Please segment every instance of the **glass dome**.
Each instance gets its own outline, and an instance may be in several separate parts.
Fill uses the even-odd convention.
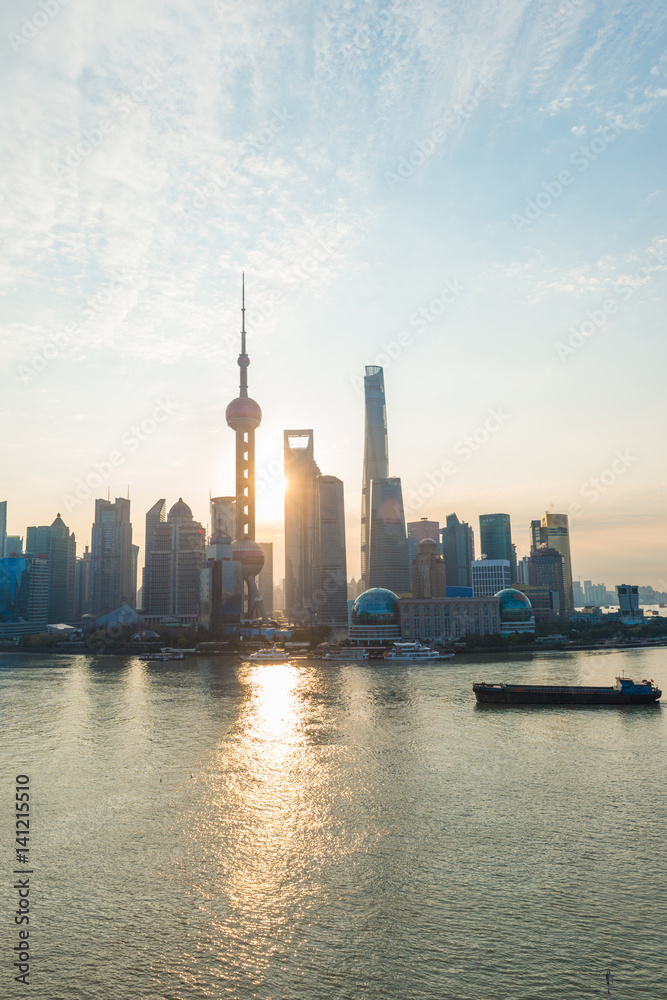
[[[515,623],[528,622],[533,615],[532,606],[527,596],[520,591],[512,588],[508,588],[502,590],[495,595],[500,601],[500,618],[501,622],[511,622]]]
[[[381,588],[373,588],[361,594],[354,603],[351,615],[351,624],[359,626],[368,625],[380,626],[384,625],[393,626],[400,626],[399,600],[396,594],[389,590]]]

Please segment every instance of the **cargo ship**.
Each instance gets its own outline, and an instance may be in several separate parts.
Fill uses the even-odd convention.
[[[473,690],[479,704],[560,706],[612,706],[645,705],[658,702],[662,693],[652,680],[642,680],[639,684],[627,677],[617,677],[613,687],[538,685],[495,683],[473,683]]]

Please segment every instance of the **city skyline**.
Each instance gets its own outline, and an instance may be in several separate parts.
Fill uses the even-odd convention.
[[[452,511],[471,525],[486,511],[508,511],[519,557],[528,553],[528,522],[549,509],[570,514],[573,576],[615,583],[627,578],[665,589],[664,494],[658,405],[667,242],[658,221],[664,208],[665,62],[661,52],[665,14],[636,4],[564,4],[555,13],[512,4],[490,16],[478,2],[465,18],[451,7],[349,10],[334,31],[330,4],[300,23],[301,7],[280,11],[290,31],[273,47],[277,14],[231,3],[201,11],[149,6],[100,11],[100,32],[76,33],[74,13],[66,6],[27,39],[21,33],[25,8],[2,11],[7,47],[4,84],[22,89],[31,112],[10,101],[2,109],[7,145],[5,340],[8,374],[3,412],[20,430],[2,441],[3,498],[8,500],[8,534],[24,534],[27,525],[50,524],[59,511],[82,547],[89,542],[95,499],[131,496],[135,539],[144,555],[143,518],[158,496],[185,499],[200,523],[208,523],[208,495],[232,493],[233,445],[224,422],[224,404],[234,391],[230,361],[237,351],[238,276],[246,268],[256,393],[265,415],[257,443],[257,537],[275,544],[276,579],[282,575],[282,433],[287,427],[313,427],[321,465],[346,483],[348,576],[358,578],[364,366],[382,366],[390,406],[391,472],[402,480],[406,519],[444,521]],[[99,469],[100,486],[77,498],[77,484]],[[317,55],[308,66],[293,56],[306,44]],[[418,490],[440,482],[427,500]]]

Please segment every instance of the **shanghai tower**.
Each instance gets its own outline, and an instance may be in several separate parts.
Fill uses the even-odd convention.
[[[373,480],[386,480],[388,476],[388,450],[386,408],[383,369],[378,366],[366,366],[364,380],[365,414],[364,455],[362,485],[361,532],[361,578],[364,591],[370,586],[370,539],[371,517],[371,484]]]
[[[244,586],[241,615],[241,619],[265,618],[261,596],[258,591],[256,578],[264,566],[264,552],[255,540],[255,430],[260,424],[262,415],[260,405],[248,395],[247,369],[250,363],[246,348],[244,276],[242,282],[242,313],[241,352],[237,361],[240,371],[240,382],[239,395],[226,408],[226,422],[236,433],[236,536],[232,546],[233,558],[241,564]]]

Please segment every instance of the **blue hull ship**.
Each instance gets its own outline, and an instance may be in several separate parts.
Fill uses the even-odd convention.
[[[521,685],[501,683],[473,683],[473,690],[479,704],[513,705],[564,706],[612,706],[645,705],[659,702],[662,693],[652,680],[642,680],[639,684],[626,677],[617,677],[614,687],[580,686],[533,685]]]

